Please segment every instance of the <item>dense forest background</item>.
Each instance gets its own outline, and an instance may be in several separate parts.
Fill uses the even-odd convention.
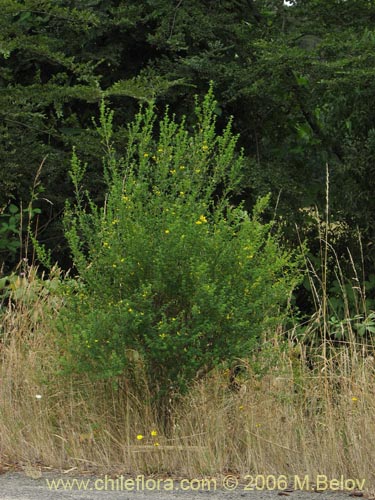
[[[216,110],[219,126],[223,126],[233,115],[233,126],[246,155],[246,177],[240,194],[232,203],[244,202],[251,209],[259,196],[271,193],[268,218],[276,218],[282,226],[286,242],[295,248],[300,239],[307,238],[312,260],[318,269],[320,246],[317,219],[326,220],[327,166],[329,174],[329,233],[342,266],[352,268],[352,261],[364,268],[368,301],[375,288],[374,205],[375,111],[373,105],[375,93],[375,4],[370,0],[300,0],[284,4],[283,0],[206,0],[86,1],[1,0],[0,29],[0,256],[4,273],[9,272],[26,253],[30,241],[23,238],[31,216],[40,241],[52,251],[52,257],[67,269],[71,263],[61,223],[65,201],[73,197],[73,189],[68,173],[73,147],[89,167],[84,183],[99,204],[104,198],[101,158],[103,151],[91,117],[99,115],[99,104],[102,98],[115,110],[115,141],[121,143],[140,104],[153,101],[162,115],[167,104],[178,118],[185,114],[189,125],[195,95],[204,96],[211,80],[218,103]],[[301,288],[299,302],[306,309],[304,292]],[[332,271],[330,286],[335,292],[335,277]]]

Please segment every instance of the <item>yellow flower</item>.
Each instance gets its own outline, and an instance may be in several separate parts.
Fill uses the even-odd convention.
[[[243,404],[242,406],[241,404],[239,407],[239,410],[243,410],[244,408]]]
[[[181,192],[179,193],[181,197],[184,197],[185,193],[183,191],[179,191]]]
[[[122,264],[125,260],[125,258],[121,258],[120,261]]]
[[[106,248],[110,248],[110,246],[108,242],[103,242],[103,246]]]
[[[163,148],[158,148],[158,152],[161,153],[163,152]]]
[[[173,175],[176,174],[176,170],[174,169],[170,169],[170,173]]]
[[[160,443],[156,442],[155,441],[154,446],[159,446],[159,444]]]
[[[150,434],[151,434],[152,437],[156,437],[158,434],[156,430],[152,430]]]
[[[203,151],[207,151],[208,149],[208,148],[207,144],[203,144],[202,149]]]
[[[118,266],[116,264],[112,264],[112,267],[115,268]]]
[[[358,400],[358,398],[357,397],[353,397],[351,398],[353,402],[357,402]]]
[[[166,334],[165,333],[161,333],[160,335],[159,333],[159,337],[162,339],[166,338]]]
[[[145,158],[149,157],[149,154],[148,153],[144,153],[143,157],[144,155],[144,159]]]
[[[133,312],[133,309],[132,308],[128,308],[128,312],[131,313]]]
[[[119,219],[115,219],[112,221],[112,225],[115,225],[119,223]]]
[[[165,231],[165,234],[169,234],[170,232],[169,228],[168,230],[167,228]]]
[[[196,221],[196,224],[200,225],[199,224],[207,223],[207,220],[205,216],[203,215],[200,216],[198,221]]]
[[[136,437],[138,441],[139,439],[139,441],[143,439],[145,437],[141,434],[138,434]]]
[[[180,168],[180,170],[184,170],[185,168],[186,167],[182,165],[178,168]]]

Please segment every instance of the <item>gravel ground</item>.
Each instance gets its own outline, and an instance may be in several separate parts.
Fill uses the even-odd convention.
[[[35,479],[19,472],[8,472],[0,476],[0,500],[33,500],[70,499],[93,500],[101,499],[126,500],[200,500],[240,500],[247,498],[254,500],[281,500],[285,497],[289,497],[289,500],[350,500],[354,496],[359,497],[363,495],[356,490],[335,492],[325,489],[320,492],[312,491],[315,487],[312,483],[306,484],[301,490],[300,483],[304,478],[297,479],[297,489],[289,488],[285,491],[276,490],[272,481],[268,479],[270,488],[262,489],[261,484],[258,490],[252,488],[252,484],[249,480],[238,483],[234,476],[228,476],[224,483],[221,479],[201,487],[197,480],[190,485],[187,480],[183,483],[169,479],[159,480],[138,476],[137,478],[121,477],[117,479],[117,483],[110,478],[87,476],[68,477],[64,475],[50,473],[34,474]],[[61,482],[58,489],[51,487],[51,480],[57,482],[60,478],[68,488],[64,489]],[[67,482],[70,481],[71,490]],[[193,489],[187,490],[191,485]]]

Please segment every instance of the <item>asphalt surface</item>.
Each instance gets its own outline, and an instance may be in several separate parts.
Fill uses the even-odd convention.
[[[0,476],[0,500],[50,500],[57,499],[66,500],[70,499],[93,500],[101,499],[126,500],[228,500],[240,500],[247,498],[254,500],[351,500],[353,496],[353,491],[357,491],[354,495],[358,498],[362,495],[356,490],[337,491],[333,492],[326,489],[320,492],[311,491],[316,486],[304,484],[309,487],[309,491],[289,488],[282,492],[276,489],[271,481],[268,489],[262,489],[262,484],[255,490],[250,481],[237,483],[237,479],[233,477],[223,486],[222,480],[201,485],[195,480],[191,483],[183,483],[169,479],[157,479],[137,477],[133,478],[125,477],[114,479],[107,477],[79,476],[75,477],[52,473],[34,474],[34,478],[20,472],[8,472]]]

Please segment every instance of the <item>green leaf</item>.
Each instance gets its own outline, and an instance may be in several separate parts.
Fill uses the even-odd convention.
[[[19,212],[19,208],[15,205],[14,204],[10,204],[8,208],[8,209],[11,214],[15,214]]]

